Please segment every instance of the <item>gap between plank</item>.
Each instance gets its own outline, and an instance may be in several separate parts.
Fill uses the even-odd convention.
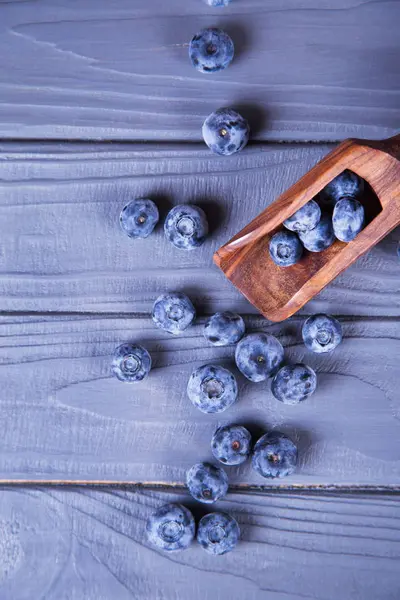
[[[143,312],[113,312],[69,311],[9,311],[0,311],[0,317],[91,317],[109,319],[127,318],[136,319],[151,319],[151,313]],[[355,315],[345,314],[345,315],[330,313],[334,317],[343,321],[359,322],[363,321],[380,322],[386,322],[399,321],[400,316],[380,315]],[[240,312],[241,316],[248,319],[263,319],[269,323],[274,324],[274,321],[269,321],[259,313],[246,313]],[[299,312],[281,323],[309,317],[313,313],[305,313]],[[197,315],[198,319],[206,318],[215,313],[201,313]]]
[[[14,143],[31,145],[35,144],[48,145],[61,144],[82,145],[105,144],[117,144],[122,146],[139,145],[147,146],[154,145],[162,147],[174,146],[194,148],[206,148],[205,143],[200,140],[196,141],[192,140],[167,140],[163,139],[159,140],[112,139],[94,138],[77,139],[73,138],[30,138],[8,137],[4,138],[0,137],[0,144],[10,144]],[[251,147],[283,145],[308,145],[312,146],[335,145],[342,143],[344,139],[324,140],[275,140],[271,141],[267,140],[254,140],[249,142],[246,147]]]
[[[347,484],[309,484],[305,485],[301,484],[281,485],[262,485],[240,484],[229,486],[229,492],[234,493],[255,493],[259,494],[268,493],[288,493],[288,492],[309,494],[333,492],[344,494],[362,493],[363,494],[377,494],[400,495],[400,485],[369,485]],[[187,491],[186,486],[180,483],[150,482],[121,481],[109,480],[100,481],[72,480],[14,480],[0,479],[0,486],[16,487],[58,487],[67,488],[80,487],[90,489],[115,488],[128,490],[133,489],[137,490],[142,489],[167,491]]]

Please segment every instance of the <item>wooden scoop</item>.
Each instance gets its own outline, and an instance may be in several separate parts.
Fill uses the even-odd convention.
[[[214,260],[228,278],[265,317],[273,321],[282,321],[296,312],[345,269],[377,243],[400,223],[400,134],[385,141],[375,141],[352,139],[344,141],[227,243],[215,253]],[[347,244],[337,240],[327,249],[319,253],[305,252],[299,263],[289,267],[279,267],[270,259],[269,244],[272,235],[283,227],[282,223],[317,194],[333,179],[346,169],[350,169],[367,182],[367,191],[361,200],[365,209],[367,225],[354,240]]]

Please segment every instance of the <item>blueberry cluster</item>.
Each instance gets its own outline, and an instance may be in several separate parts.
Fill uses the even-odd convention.
[[[331,246],[336,239],[346,243],[352,241],[365,226],[365,217],[364,208],[360,200],[364,190],[364,180],[351,171],[345,170],[327,185],[320,193],[283,222],[285,230],[279,231],[272,236],[269,247],[270,256],[275,264],[282,267],[287,267],[298,263],[302,257],[305,249],[311,252],[320,252]]]
[[[189,204],[178,205],[171,209],[167,215],[164,225],[164,231],[166,239],[177,248],[187,250],[192,250],[201,246],[204,242],[208,234],[208,222],[205,213],[200,207]],[[159,220],[159,212],[155,203],[149,199],[134,199],[127,204],[122,210],[120,214],[120,223],[121,227],[126,234],[133,239],[144,238],[148,237],[153,231]]]
[[[203,139],[212,152],[224,156],[229,156],[243,149],[249,140],[250,129],[247,120],[234,109],[225,107],[217,110],[209,115],[204,122],[202,129]],[[218,28],[204,28],[192,37],[189,46],[189,58],[195,69],[204,74],[212,74],[225,70],[232,62],[235,50],[233,40],[226,32]],[[228,5],[231,0],[205,0],[210,6],[219,7]]]
[[[245,335],[245,325],[241,316],[227,311],[213,315],[205,321],[204,336],[207,341],[216,346],[235,345],[235,361],[239,370],[250,382],[261,382],[271,377],[271,391],[276,399],[287,404],[296,404],[305,400],[316,390],[317,376],[312,368],[304,364],[284,365],[284,349],[279,340],[272,335],[260,332]],[[266,433],[253,445],[251,433],[242,425],[230,424],[218,427],[211,438],[211,451],[216,460],[226,466],[237,466],[250,459],[253,469],[264,478],[281,478],[293,474],[297,466],[298,452],[295,443],[285,434],[275,430]],[[187,395],[194,406],[204,413],[219,413],[225,411],[238,400],[238,387],[235,375],[220,365],[206,364],[195,369],[190,376],[187,387]],[[161,507],[150,516],[147,523],[148,540],[157,547],[165,551],[175,551],[187,548],[195,538],[195,522],[190,510],[179,504],[168,504]],[[234,549],[239,541],[240,533],[239,525],[233,517],[225,513],[218,512],[206,515],[198,522],[197,541],[208,552],[215,555],[224,554]],[[173,335],[182,334],[196,319],[196,311],[190,299],[182,292],[171,292],[160,295],[153,304],[152,319],[156,326]],[[200,503],[213,504],[225,496],[229,487],[228,476],[222,468],[213,464],[205,462],[195,464],[187,471],[186,484],[190,495]],[[309,318],[303,323],[302,335],[306,347],[316,353],[331,352],[342,340],[341,326],[335,318],[320,313]],[[112,369],[117,378],[126,382],[140,382],[147,376],[151,368],[151,356],[145,348],[136,344],[125,343],[118,347],[113,358]]]
[[[196,535],[196,527],[194,518],[191,512],[181,504],[171,503],[162,506],[149,516],[146,526],[148,538],[153,545],[164,551],[170,552],[183,550],[189,547]],[[215,512],[202,517],[198,524],[196,538],[201,547],[209,553],[215,555],[223,555],[233,550],[239,541],[240,529],[236,520],[231,516],[222,512]]]
[[[364,227],[364,209],[358,198],[362,195],[364,182],[352,171],[344,171],[324,188],[316,198],[310,201],[283,222],[285,229],[272,236],[269,249],[272,260],[279,266],[286,267],[299,263],[305,251],[320,252],[332,245],[335,239],[349,243]],[[286,404],[299,404],[313,394],[317,386],[317,375],[311,367],[302,363],[284,365],[284,349],[278,338],[261,331],[245,335],[245,323],[240,315],[227,311],[214,314],[205,322],[204,335],[207,342],[215,346],[235,345],[235,363],[241,374],[250,381],[256,383],[271,379],[271,393],[277,400]],[[181,504],[171,503],[160,507],[149,517],[146,527],[149,541],[159,549],[170,552],[188,548],[195,537],[202,548],[214,555],[221,555],[235,549],[240,537],[240,529],[236,520],[225,512],[208,513],[199,521],[197,529],[192,513]],[[216,428],[211,440],[211,450],[216,461],[226,466],[237,466],[250,459],[253,469],[264,478],[281,478],[293,474],[297,465],[298,451],[295,443],[284,433],[274,430],[265,433],[254,444],[248,428],[238,424],[227,424]],[[194,407],[207,414],[218,414],[230,408],[238,400],[238,382],[233,372],[217,364],[206,364],[198,367],[191,373],[187,386],[187,396]],[[221,108],[209,115],[204,122],[202,130],[204,141],[215,154],[228,156],[240,151],[248,142],[250,131],[247,121],[232,108]],[[202,73],[210,74],[226,69],[234,58],[234,43],[227,33],[218,28],[207,28],[195,35],[190,42],[189,55],[193,66]],[[202,245],[208,234],[208,222],[203,210],[196,205],[176,205],[167,215],[164,225],[164,233],[169,242],[179,249],[191,250]],[[182,292],[167,292],[155,299],[152,311],[152,320],[157,327],[173,335],[182,334],[196,319],[196,311],[190,299]],[[192,498],[204,504],[213,504],[225,496],[229,487],[228,475],[222,467],[206,462],[198,462],[186,472],[186,486]],[[112,364],[112,371],[119,380],[132,383],[141,381],[149,374],[152,363],[150,353],[141,345],[126,342],[116,349]],[[308,318],[303,324],[302,335],[305,346],[314,353],[332,352],[343,339],[340,322],[328,315],[318,314]],[[159,222],[159,212],[153,200],[139,198],[126,205],[120,215],[121,228],[132,238],[147,238]],[[231,0],[205,0],[211,6],[226,6]]]

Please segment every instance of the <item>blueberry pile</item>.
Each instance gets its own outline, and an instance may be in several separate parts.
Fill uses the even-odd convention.
[[[264,332],[245,334],[245,323],[240,315],[227,311],[216,313],[207,319],[204,326],[204,337],[212,346],[235,346],[235,364],[241,374],[251,382],[258,383],[271,379],[271,393],[278,401],[288,404],[297,404],[304,401],[316,391],[317,375],[311,367],[305,364],[285,364],[284,348],[277,338]],[[211,438],[211,450],[215,460],[225,466],[238,466],[250,459],[253,470],[264,478],[281,478],[291,475],[296,469],[298,453],[295,443],[285,434],[275,430],[269,431],[254,443],[251,434],[242,424],[227,424],[217,428]],[[193,406],[204,413],[217,414],[227,410],[238,400],[238,384],[234,373],[218,364],[206,364],[198,367],[191,373],[187,386],[187,395]],[[163,551],[175,551],[187,548],[195,537],[195,522],[189,510],[180,504],[166,504],[150,516],[147,525],[148,540]],[[195,321],[196,311],[190,299],[180,291],[161,294],[154,302],[152,318],[156,326],[173,335],[181,334]],[[211,513],[202,518],[198,524],[197,541],[210,554],[226,554],[237,545],[240,534],[239,526],[233,517],[224,513]],[[227,494],[229,485],[228,476],[222,467],[206,462],[194,464],[187,472],[186,483],[189,493],[196,501],[206,504],[214,504]],[[152,362],[149,352],[141,345],[126,342],[116,349],[112,364],[113,373],[119,380],[130,383],[140,382],[149,374]],[[314,353],[332,352],[343,338],[340,323],[329,315],[319,314],[309,317],[303,324],[302,335],[305,346]]]
[[[348,243],[355,238],[365,225],[365,214],[363,205],[360,201],[364,190],[364,180],[349,170],[345,170],[327,185],[320,193],[283,222],[285,229],[274,234],[270,240],[269,253],[275,264],[282,267],[287,267],[297,263],[301,260],[305,248],[310,252],[320,252],[331,246],[336,239]]]
[[[283,268],[299,263],[305,251],[320,252],[329,247],[337,239],[347,243],[353,240],[365,225],[364,208],[360,201],[365,181],[350,171],[344,171],[324,188],[317,196],[284,221],[284,229],[275,233],[271,240],[269,249],[272,260]],[[205,321],[204,332],[205,341],[215,346],[235,346],[234,359],[238,371],[249,381],[255,383],[271,380],[271,393],[280,402],[292,405],[302,403],[317,390],[317,375],[311,367],[303,363],[289,364],[285,362],[284,348],[277,338],[264,332],[245,334],[245,323],[240,315],[227,311],[215,313]],[[213,555],[221,555],[235,549],[240,537],[239,525],[233,517],[223,512],[207,513],[196,526],[192,513],[181,504],[171,503],[160,507],[149,517],[146,527],[149,541],[159,549],[169,552],[188,548],[195,537],[202,548]],[[237,466],[249,461],[255,472],[264,478],[282,478],[295,473],[298,457],[297,445],[283,432],[271,430],[254,442],[247,428],[239,424],[227,424],[216,428],[211,439],[211,451],[216,461],[225,466]],[[218,364],[205,364],[197,367],[190,376],[187,386],[187,396],[193,406],[203,413],[218,414],[228,410],[238,400],[239,391],[236,374]],[[210,114],[204,122],[202,130],[204,141],[213,152],[220,155],[231,155],[241,150],[248,142],[250,132],[248,122],[232,108],[221,108]],[[192,38],[189,48],[190,63],[201,73],[211,74],[226,69],[234,58],[234,44],[229,35],[220,29],[208,28],[201,31]],[[208,234],[208,223],[204,211],[194,204],[176,205],[167,215],[164,224],[165,237],[177,249],[192,250],[202,246]],[[160,295],[154,302],[151,316],[155,326],[172,335],[182,335],[196,320],[196,310],[190,299],[183,292],[168,292]],[[225,496],[229,487],[228,475],[221,466],[201,461],[192,466],[186,473],[186,486],[193,499],[204,504],[213,504]],[[119,380],[129,383],[139,383],[150,374],[152,363],[149,351],[137,343],[124,343],[115,350],[111,370]],[[303,341],[307,349],[317,354],[331,352],[342,342],[341,324],[334,318],[323,313],[306,318],[302,328]],[[120,224],[124,232],[133,239],[149,237],[160,219],[157,205],[149,198],[137,198],[128,203],[120,213]],[[227,6],[231,0],[204,0],[211,6]]]
[[[164,225],[164,231],[166,239],[178,249],[188,250],[192,250],[201,246],[204,242],[208,234],[208,222],[205,213],[200,207],[194,205],[187,204],[176,206],[170,210],[166,217]],[[159,211],[154,201],[147,199],[134,199],[127,204],[121,211],[119,219],[122,230],[130,237],[134,239],[143,238],[147,238],[154,230],[159,220]]]
[[[191,512],[181,504],[169,503],[158,508],[148,519],[146,526],[149,541],[161,550],[169,552],[183,550],[189,547],[195,536],[196,527],[194,518]],[[237,521],[230,515],[220,512],[216,512],[203,516],[198,523],[196,539],[203,549],[214,555],[222,555],[233,550],[239,541],[240,531]]]

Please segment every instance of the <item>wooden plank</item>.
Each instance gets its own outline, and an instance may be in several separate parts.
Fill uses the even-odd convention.
[[[205,149],[191,148],[184,144],[159,148],[151,146],[72,144],[1,144],[0,167],[0,278],[1,309],[7,311],[72,311],[149,313],[154,299],[164,290],[181,289],[190,294],[202,313],[231,308],[247,313],[256,311],[230,284],[212,262],[213,253],[329,151],[333,146],[272,145],[253,147],[233,158],[216,158]],[[396,253],[398,233],[394,232],[335,281],[306,308],[306,312],[324,311],[342,314],[380,315],[398,316],[400,312],[400,287],[398,259]],[[147,195],[155,199],[160,208],[162,219],[173,204],[192,202],[205,207],[213,234],[199,251],[185,252],[176,249],[165,240],[161,224],[148,240],[133,241],[123,234],[118,223],[119,212],[130,198]]]
[[[0,68],[0,136],[16,138],[41,138],[159,140],[201,140],[201,124],[209,113],[222,106],[231,105],[240,109],[251,120],[253,138],[267,140],[335,140],[353,136],[378,138],[393,135],[399,126],[400,84],[398,65],[400,5],[397,1],[321,0],[270,0],[235,1],[225,10],[209,8],[203,1],[121,0],[40,1],[0,3],[0,53],[8,58]],[[207,77],[195,71],[188,60],[188,42],[200,28],[216,25],[224,27],[236,42],[236,58],[229,70]]]
[[[400,320],[348,319],[343,321],[345,339],[338,350],[327,356],[310,354],[302,344],[300,332],[302,319],[292,319],[280,325],[271,325],[261,319],[247,319],[248,331],[265,330],[277,335],[285,346],[287,361],[305,361],[318,371],[319,383],[317,393],[299,406],[284,405],[273,398],[268,383],[252,384],[238,374],[233,364],[234,347],[219,348],[209,347],[203,337],[203,318],[182,337],[174,338],[156,329],[150,319],[91,317],[2,317],[0,332],[0,480],[29,480],[110,481],[184,483],[186,470],[196,462],[213,459],[210,448],[211,435],[218,425],[235,422],[247,425],[255,437],[272,428],[286,431],[298,443],[300,455],[297,474],[279,481],[266,481],[253,472],[249,464],[228,469],[231,484],[276,485],[400,485],[400,396],[398,390],[399,374]],[[193,407],[186,396],[186,385],[193,368],[209,362],[226,365],[237,373],[240,392],[239,401],[222,415],[205,415]],[[154,370],[141,384],[131,385],[119,382],[110,373],[111,356],[116,346],[127,340],[136,340],[148,348],[154,360]]]
[[[58,600],[160,599],[190,598],[197,600],[244,598],[251,600],[334,600],[338,597],[367,600],[397,600],[400,593],[398,566],[400,555],[399,498],[376,495],[337,496],[324,494],[309,496],[279,494],[261,495],[231,494],[213,510],[226,510],[238,519],[243,537],[234,552],[217,558],[207,554],[195,541],[184,553],[164,554],[149,546],[145,534],[145,521],[155,508],[168,501],[181,501],[194,510],[196,520],[206,512],[204,508],[193,504],[183,495],[157,492],[101,491],[44,488],[38,489],[5,489],[0,496],[0,520],[2,529],[0,587],[1,597],[16,600],[42,598]]]

